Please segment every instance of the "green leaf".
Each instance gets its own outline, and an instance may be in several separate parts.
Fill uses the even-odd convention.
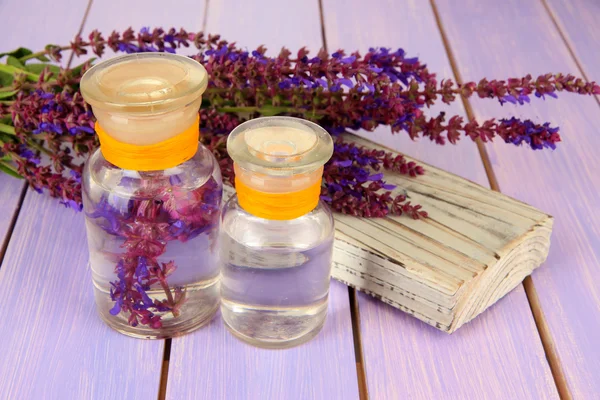
[[[40,55],[34,58],[36,59],[43,62],[49,62],[50,60],[49,58],[44,55]],[[23,61],[21,58],[20,61]]]
[[[48,66],[49,70],[55,74],[59,74],[60,72],[60,67],[56,66],[57,65],[38,63],[34,63],[30,64],[27,64],[24,66],[27,71],[34,73],[39,74]]]
[[[1,118],[0,119],[0,123],[7,124],[8,124],[12,123],[12,119],[10,115],[8,115]]]
[[[0,161],[0,171],[1,171],[9,175],[19,179],[23,179],[23,178],[13,166],[3,161]]]
[[[15,91],[4,92],[0,92],[0,99],[2,99],[9,98],[18,93],[18,90],[13,90]]]
[[[14,79],[13,74],[7,72],[1,71],[0,72],[0,86],[4,87],[11,86],[13,82]]]
[[[11,56],[9,55],[7,59],[6,65],[10,65],[20,69],[24,68],[24,66],[18,59],[13,56]]]
[[[5,143],[13,142],[15,141],[15,137],[14,135],[10,135],[3,132],[0,132],[0,140],[4,142]]]
[[[15,129],[13,126],[6,124],[0,124],[0,132],[2,132],[11,135],[15,135]]]
[[[33,54],[32,50],[25,48],[21,47],[17,49],[9,52],[4,53],[0,53],[0,58],[4,57],[5,56],[11,56],[17,58],[19,58]]]

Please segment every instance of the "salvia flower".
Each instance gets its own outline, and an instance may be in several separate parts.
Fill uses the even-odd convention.
[[[388,126],[392,133],[406,132],[413,140],[424,136],[437,144],[456,143],[463,136],[486,142],[499,137],[506,143],[535,149],[553,149],[561,139],[558,129],[545,122],[537,122],[509,117],[500,120],[466,121],[461,116],[427,115],[427,108],[439,102],[448,103],[475,95],[484,99],[492,99],[506,106],[522,105],[539,98],[556,97],[560,91],[592,96],[600,94],[600,86],[568,74],[548,74],[501,80],[482,79],[477,82],[457,83],[449,79],[439,81],[418,58],[409,57],[403,49],[371,48],[363,54],[338,50],[330,55],[323,50],[312,56],[304,47],[295,54],[284,48],[277,55],[269,55],[263,46],[249,50],[223,40],[219,35],[206,35],[173,28],[168,29],[143,27],[138,33],[130,28],[122,32],[115,31],[106,36],[94,29],[87,37],[77,36],[68,46],[48,45],[43,51],[24,57],[23,63],[34,58],[60,60],[64,51],[70,50],[77,56],[92,55],[103,56],[108,48],[116,52],[128,53],[154,51],[176,52],[182,49],[192,49],[190,56],[204,65],[209,73],[209,85],[203,97],[201,116],[202,141],[213,151],[227,180],[233,183],[233,168],[225,146],[228,133],[239,123],[258,116],[286,115],[300,117],[316,122],[335,136],[347,131],[360,129],[371,131],[382,125]],[[0,102],[0,117],[8,115],[17,135],[8,137],[0,131],[3,156],[11,158],[17,169],[36,190],[43,190],[62,199],[64,204],[80,203],[80,182],[64,173],[65,169],[81,173],[81,164],[74,163],[71,151],[80,156],[89,155],[98,145],[94,130],[94,117],[78,91],[78,81],[91,63],[87,62],[70,70],[51,71],[49,66],[35,82],[34,74],[16,71],[11,87],[3,88],[17,93]],[[332,161],[326,170],[322,195],[337,211],[366,217],[405,213],[415,216],[422,215],[422,211],[410,205],[402,195],[393,196],[389,185],[379,178],[378,167],[415,177],[423,173],[423,168],[411,162],[404,162],[401,156],[371,154],[366,150],[338,144]],[[39,153],[51,161],[49,166],[37,165]],[[174,233],[182,227],[172,226]]]

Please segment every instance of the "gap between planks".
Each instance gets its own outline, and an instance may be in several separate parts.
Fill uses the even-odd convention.
[[[14,211],[6,233],[4,240],[0,245],[0,269],[3,264],[4,259],[8,245],[15,227],[21,208],[23,204],[26,193],[29,185],[26,183],[24,183],[20,192],[16,207]]]
[[[159,385],[158,400],[165,400],[166,398],[169,371],[172,340],[171,338],[166,338],[165,343]],[[205,0],[204,7],[204,13],[202,23],[202,32],[206,32],[206,29],[210,7],[210,0]]]
[[[542,344],[552,375],[560,397],[563,400],[568,400],[572,399],[572,395],[569,389],[563,369],[555,347],[554,341],[552,337],[545,317],[531,276],[527,276],[523,281],[523,285]],[[453,74],[457,83],[462,83],[462,78],[459,69],[436,4],[435,0],[430,0],[431,7],[450,63]],[[486,148],[483,142],[478,138],[476,141],[478,149],[491,189],[495,191],[501,192],[498,182],[496,177]],[[545,0],[540,0],[543,4],[550,17],[562,38],[582,75],[587,79],[576,57]],[[462,102],[468,118],[471,121],[475,119],[473,110],[469,101],[465,98],[461,97]]]
[[[364,359],[363,354],[361,330],[360,329],[360,313],[356,289],[348,285],[348,294],[351,316],[351,322],[353,335],[356,369],[358,385],[359,397],[360,400],[367,400],[369,399],[365,365],[363,361]],[[323,3],[323,0],[317,0],[318,3],[320,22],[322,43],[325,50],[329,53],[327,42],[325,25],[324,23],[325,19]]]

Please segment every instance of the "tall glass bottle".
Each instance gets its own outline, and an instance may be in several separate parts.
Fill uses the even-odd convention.
[[[199,129],[198,112],[207,82],[207,71],[193,59],[163,53],[146,53],[117,57],[94,66],[81,79],[81,93],[90,104],[97,119],[96,129],[102,146],[87,161],[82,180],[84,208],[95,297],[100,316],[109,326],[126,335],[145,338],[162,338],[180,335],[198,328],[210,320],[218,308],[219,300],[218,233],[222,183],[220,171],[212,153],[198,142]]]
[[[285,348],[304,343],[316,335],[323,325],[327,314],[328,298],[334,231],[333,219],[329,208],[319,200],[323,167],[333,153],[333,144],[330,135],[318,125],[301,119],[285,117],[271,117],[252,120],[238,126],[228,137],[227,149],[234,162],[237,194],[229,200],[222,211],[221,228],[221,256],[222,260],[221,309],[224,322],[231,332],[239,338],[253,345],[271,348]]]

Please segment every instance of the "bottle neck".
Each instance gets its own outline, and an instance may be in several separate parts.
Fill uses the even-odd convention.
[[[151,171],[162,170],[174,167],[192,158],[197,151],[199,135],[199,118],[198,111],[201,101],[200,97],[193,103],[185,107],[165,113],[157,114],[146,113],[141,115],[133,113],[107,111],[102,109],[94,108],[94,113],[97,119],[96,130],[99,138],[101,151],[105,159],[120,168],[139,171]]]
[[[181,132],[165,140],[151,144],[143,145],[133,144],[122,142],[109,135],[97,121],[96,126],[96,130],[100,143],[100,149],[105,159],[118,167],[126,170],[145,171],[153,171],[170,169],[185,162],[194,156],[198,148],[199,128],[199,118],[198,115],[193,123]]]
[[[309,173],[283,177],[260,174],[241,168],[234,162],[235,182],[239,205],[247,212],[261,218],[273,220],[291,220],[307,214],[316,208],[320,198],[323,167]]]

